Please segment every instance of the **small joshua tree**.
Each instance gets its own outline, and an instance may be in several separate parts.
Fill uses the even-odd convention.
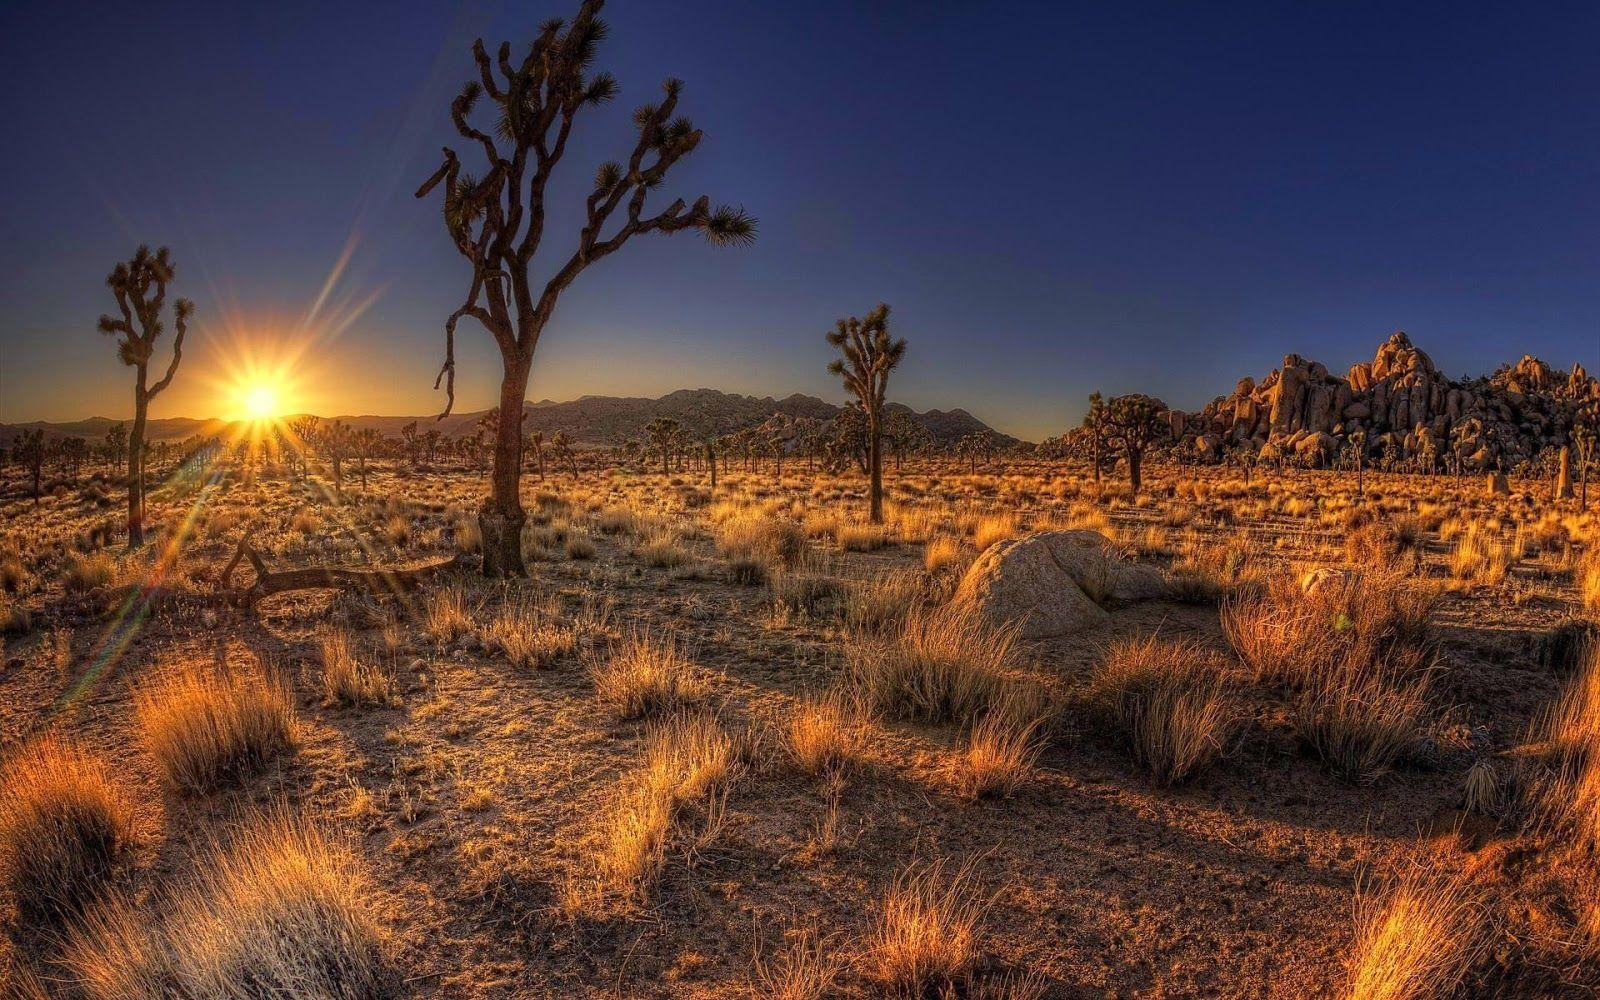
[[[1091,466],[1093,481],[1098,485],[1101,481],[1102,469],[1112,432],[1109,420],[1109,413],[1103,397],[1099,391],[1094,391],[1089,398],[1089,406],[1082,424],[1085,435],[1085,441]]]
[[[613,253],[638,234],[699,231],[714,245],[739,245],[754,240],[755,221],[739,209],[712,206],[704,195],[691,205],[678,198],[652,216],[643,213],[648,194],[661,185],[672,166],[697,149],[703,135],[687,118],[675,116],[683,82],[666,79],[661,101],[640,106],[632,116],[639,133],[625,163],[609,162],[599,167],[586,202],[576,248],[541,288],[529,276],[544,233],[547,184],[562,159],[577,114],[614,98],[619,88],[610,73],[591,73],[596,51],[608,30],[598,16],[603,0],[584,0],[571,21],[547,20],[520,60],[514,61],[510,42],[501,43],[493,59],[480,39],[472,48],[477,74],[451,103],[450,119],[459,135],[482,152],[487,164],[481,178],[464,174],[458,154],[446,147],[442,164],[416,193],[419,198],[442,186],[445,226],[456,249],[472,266],[466,300],[445,321],[445,360],[435,384],[446,383],[448,414],[453,403],[455,326],[463,316],[473,318],[491,334],[502,356],[500,418],[495,433],[491,490],[478,512],[485,576],[526,575],[520,536],[526,517],[520,498],[522,415],[535,348],[562,294],[587,267]],[[487,96],[495,123],[486,131],[473,123],[473,109]]]
[[[544,482],[545,476],[543,453],[543,445],[544,437],[543,432],[535,430],[527,435],[526,442],[533,452],[537,463],[537,472],[540,482]]]
[[[664,417],[656,417],[646,427],[652,449],[660,453],[662,462],[663,476],[670,475],[669,460],[681,426],[675,419]]]
[[[558,461],[565,459],[574,477],[579,475],[574,452],[571,446],[570,438],[565,431],[556,431],[551,440],[551,447]]]
[[[174,335],[171,357],[164,376],[153,385],[148,383],[148,370],[154,356],[155,344],[165,327],[161,317],[169,284],[176,273],[166,246],[152,254],[147,246],[140,246],[130,261],[117,264],[106,280],[118,306],[118,316],[102,315],[97,326],[101,333],[117,336],[121,363],[135,369],[135,416],[128,440],[128,549],[141,547],[144,537],[144,439],[150,401],[170,385],[179,366],[187,324],[193,313],[193,304],[186,298],[175,299],[172,310]]]
[[[1137,496],[1142,486],[1142,459],[1147,448],[1163,438],[1171,430],[1165,417],[1169,409],[1160,399],[1136,393],[1111,398],[1105,406],[1105,416],[1110,432],[1109,443],[1122,450],[1127,461],[1131,493]]]
[[[369,460],[378,456],[383,451],[384,441],[382,434],[375,427],[365,427],[355,431],[352,437],[353,452],[358,464],[358,474],[362,491],[367,490],[367,465]]]
[[[829,363],[828,371],[839,377],[860,403],[867,426],[868,472],[870,477],[869,521],[875,524],[882,523],[882,453],[886,388],[890,372],[899,364],[906,350],[905,338],[891,339],[887,328],[889,307],[881,303],[863,318],[841,319],[826,337],[829,344],[840,350],[842,356]]]
[[[342,495],[342,464],[354,449],[354,431],[341,421],[334,420],[320,428],[316,433],[316,443],[319,453],[330,463],[334,478],[336,493]]]
[[[43,429],[22,432],[15,446],[16,460],[27,469],[31,480],[31,493],[36,505],[41,494],[42,470],[47,451]]]

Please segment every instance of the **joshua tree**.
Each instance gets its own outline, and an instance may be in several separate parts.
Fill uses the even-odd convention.
[[[1357,474],[1358,496],[1364,498],[1364,473],[1367,437],[1364,430],[1354,430],[1347,435],[1347,442]]]
[[[709,490],[714,493],[717,487],[717,452],[716,443],[717,439],[715,435],[708,434],[704,437],[703,442],[704,455],[709,469],[710,479]]]
[[[1147,447],[1163,438],[1171,429],[1166,419],[1167,407],[1160,399],[1136,393],[1115,397],[1105,404],[1105,417],[1110,433],[1108,440],[1111,445],[1122,450],[1127,460],[1131,493],[1137,495],[1142,485],[1142,460]]]
[[[352,451],[354,445],[352,428],[340,421],[334,420],[314,432],[318,451],[332,466],[336,492],[342,495],[342,464]]]
[[[47,450],[44,441],[44,433],[42,429],[24,431],[15,446],[16,460],[28,470],[31,480],[31,492],[36,504],[41,494],[41,485],[43,465]]]
[[[1570,433],[1580,486],[1579,491],[1580,510],[1587,510],[1587,488],[1589,468],[1594,463],[1596,451],[1597,438],[1600,438],[1600,412],[1592,405],[1579,410]]]
[[[552,436],[551,445],[558,460],[565,459],[569,466],[574,477],[579,474],[569,436],[563,431],[558,431]]]
[[[890,372],[899,364],[906,350],[905,338],[891,339],[887,328],[889,307],[881,303],[863,318],[840,319],[834,330],[826,334],[827,343],[840,350],[842,356],[828,364],[828,372],[840,377],[845,385],[860,402],[867,426],[868,469],[870,480],[869,521],[882,524],[882,455],[885,393]]]
[[[471,265],[471,279],[464,303],[445,320],[445,358],[438,380],[446,383],[446,414],[453,404],[455,326],[464,315],[476,319],[493,337],[502,357],[501,417],[496,429],[491,489],[479,511],[484,575],[526,575],[519,536],[526,517],[519,498],[522,441],[520,419],[535,350],[560,296],[585,268],[623,247],[634,235],[697,230],[715,245],[739,245],[753,240],[756,222],[742,211],[724,206],[713,209],[705,196],[690,205],[678,198],[654,215],[643,214],[648,193],[661,185],[670,169],[699,145],[703,134],[686,118],[675,116],[683,82],[668,78],[661,101],[640,106],[632,116],[639,133],[625,164],[611,161],[600,166],[586,204],[576,248],[540,289],[530,278],[530,268],[544,236],[546,186],[564,154],[577,113],[613,99],[619,87],[610,73],[591,73],[597,47],[607,28],[597,16],[602,0],[584,0],[572,21],[547,20],[519,63],[513,61],[510,42],[501,43],[493,60],[480,39],[472,46],[477,75],[452,102],[449,118],[460,136],[482,150],[487,162],[481,180],[465,174],[456,152],[446,147],[442,164],[417,192],[419,199],[442,185],[445,224],[453,244]],[[486,132],[472,122],[473,109],[485,95],[492,105],[495,124]],[[621,208],[621,222],[611,222]]]
[[[104,456],[109,463],[114,466],[121,463],[125,460],[128,450],[128,431],[126,423],[120,421],[108,428],[102,447]]]
[[[1098,390],[1089,396],[1089,406],[1082,423],[1082,427],[1086,433],[1086,443],[1089,454],[1093,479],[1096,484],[1100,483],[1105,455],[1108,450],[1112,430],[1109,421],[1109,412],[1102,395]]]
[[[101,315],[97,326],[101,333],[118,336],[119,357],[124,365],[135,368],[135,412],[128,448],[128,549],[138,548],[144,541],[144,439],[150,401],[170,385],[179,366],[187,324],[193,313],[193,304],[186,298],[175,299],[172,309],[174,334],[171,357],[164,376],[153,385],[148,384],[148,369],[153,358],[155,343],[165,328],[161,316],[169,283],[173,280],[175,273],[169,250],[164,246],[153,254],[142,244],[127,263],[118,263],[106,280],[118,306],[119,316]]]
[[[540,481],[543,482],[545,478],[545,473],[543,457],[543,444],[544,436],[542,431],[532,431],[526,438],[527,445],[532,448],[537,464],[537,473]]]
[[[662,461],[663,476],[670,474],[669,459],[680,427],[675,419],[664,417],[656,417],[646,427],[652,449],[660,453]]]
[[[364,427],[354,432],[352,439],[353,451],[358,463],[358,473],[362,490],[367,490],[367,462],[381,453],[383,446],[383,436],[377,429],[372,427]]]
[[[293,457],[299,462],[300,479],[305,480],[309,473],[309,459],[317,446],[320,420],[314,416],[306,415],[292,419],[288,426],[287,440]]]
[[[421,439],[417,421],[411,421],[401,427],[400,433],[403,444],[408,456],[409,463],[414,470],[420,465]]]

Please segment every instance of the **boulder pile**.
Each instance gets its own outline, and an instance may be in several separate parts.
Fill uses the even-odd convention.
[[[1372,457],[1387,456],[1420,469],[1452,467],[1464,472],[1515,466],[1547,449],[1565,446],[1575,416],[1582,407],[1600,405],[1600,383],[1579,364],[1562,372],[1529,355],[1487,377],[1456,381],[1441,374],[1427,354],[1414,346],[1404,332],[1396,332],[1378,349],[1372,361],[1355,364],[1343,378],[1329,372],[1323,364],[1292,354],[1264,380],[1241,379],[1232,394],[1218,398],[1198,413],[1174,416],[1180,447],[1202,461],[1220,461],[1228,451],[1245,450],[1266,461],[1284,461],[1325,468],[1355,440]]]

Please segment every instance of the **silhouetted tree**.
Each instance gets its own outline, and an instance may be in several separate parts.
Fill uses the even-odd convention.
[[[1089,396],[1089,406],[1082,423],[1085,434],[1085,442],[1091,467],[1093,480],[1096,484],[1100,484],[1105,455],[1108,450],[1111,431],[1109,420],[1109,413],[1102,395],[1098,390]]]
[[[553,436],[551,442],[552,449],[557,457],[558,461],[564,459],[568,464],[574,477],[578,476],[578,470],[570,439],[565,431],[557,431]]]
[[[108,463],[114,466],[124,463],[128,450],[128,429],[125,422],[119,422],[109,427],[103,441],[102,448],[104,456]]]
[[[317,448],[323,458],[331,464],[336,492],[342,495],[342,464],[352,451],[354,444],[352,429],[341,421],[333,420],[316,431]]]
[[[527,441],[533,450],[536,460],[538,477],[542,483],[545,478],[545,472],[543,456],[543,445],[544,437],[543,432],[536,430],[527,435]]]
[[[128,465],[128,549],[142,545],[144,537],[144,439],[150,401],[170,385],[179,366],[187,324],[193,313],[193,304],[188,299],[176,298],[172,309],[174,334],[171,357],[164,376],[153,385],[147,384],[148,369],[154,355],[155,343],[165,329],[161,316],[169,283],[173,280],[175,273],[169,250],[164,246],[153,254],[142,244],[127,263],[118,263],[106,280],[118,305],[118,316],[102,315],[98,323],[99,332],[119,337],[119,357],[124,365],[135,368],[135,415],[129,438]]]
[[[375,427],[363,427],[353,433],[352,440],[353,451],[358,463],[358,473],[362,490],[367,490],[367,465],[369,460],[382,453],[384,442],[382,435]]]
[[[889,374],[904,356],[906,345],[904,338],[892,339],[887,330],[889,307],[881,303],[863,318],[839,319],[835,329],[826,335],[828,343],[840,350],[842,356],[829,363],[828,370],[839,377],[860,402],[867,426],[869,479],[869,519],[871,523],[882,523],[882,458],[883,410]]]
[[[530,267],[542,241],[546,215],[545,188],[565,152],[572,125],[580,110],[610,101],[619,89],[612,75],[590,71],[607,26],[597,18],[602,0],[584,0],[571,22],[547,20],[519,63],[513,62],[510,42],[502,43],[493,62],[481,39],[472,46],[478,79],[469,82],[451,104],[450,118],[459,135],[481,149],[488,163],[480,180],[462,172],[458,154],[446,147],[444,162],[415,194],[422,198],[442,184],[445,225],[454,245],[473,268],[466,299],[445,322],[445,360],[435,385],[444,380],[448,398],[443,417],[453,404],[455,326],[463,316],[474,318],[493,336],[502,356],[501,418],[496,429],[491,489],[479,512],[484,575],[525,575],[520,536],[526,517],[519,496],[522,439],[520,420],[535,348],[562,292],[590,265],[618,250],[636,234],[698,230],[717,246],[751,242],[756,222],[742,211],[725,206],[713,209],[705,196],[690,205],[678,198],[654,215],[643,214],[648,193],[662,183],[671,167],[697,147],[703,134],[686,118],[675,116],[683,82],[668,78],[661,102],[640,106],[632,116],[639,133],[625,165],[611,161],[598,168],[575,250],[540,289],[530,277]],[[490,133],[472,124],[473,109],[486,95],[496,117]],[[623,221],[608,227],[620,207]]]
[[[43,464],[47,452],[42,429],[23,431],[15,446],[15,458],[28,471],[31,481],[31,494],[36,504],[41,494]]]
[[[665,417],[656,417],[646,427],[652,449],[660,453],[662,461],[663,476],[670,474],[669,458],[675,445],[675,439],[680,428],[676,420]]]
[[[1150,445],[1160,440],[1170,432],[1170,426],[1166,418],[1168,407],[1159,399],[1142,394],[1135,393],[1112,398],[1105,406],[1105,417],[1110,429],[1109,443],[1122,450],[1127,461],[1131,493],[1137,495],[1142,485],[1142,461],[1145,452]]]
[[[403,444],[408,456],[409,463],[414,470],[420,465],[421,457],[421,436],[419,432],[417,421],[411,421],[401,427],[400,433]]]

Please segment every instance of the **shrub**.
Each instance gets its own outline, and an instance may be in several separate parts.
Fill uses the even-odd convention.
[[[717,529],[717,545],[734,562],[755,562],[791,567],[797,564],[807,552],[807,542],[804,530],[792,520],[765,514],[747,508],[720,523]]]
[[[76,932],[65,952],[65,962],[92,1000],[157,1000],[177,996],[224,1000],[258,1000],[265,997],[293,997],[302,1000],[380,1000],[394,995],[397,984],[384,958],[383,931],[371,920],[366,877],[355,852],[310,819],[282,814],[246,827],[228,848],[216,848],[198,865],[192,882],[171,893],[172,911],[160,923],[123,903],[98,911]]]
[[[375,704],[388,701],[391,691],[390,677],[383,669],[358,657],[352,636],[344,629],[336,629],[325,636],[321,642],[322,686],[326,697],[333,703],[343,705]]]
[[[968,723],[997,706],[1013,682],[1008,678],[1014,668],[1016,627],[996,630],[985,623],[973,606],[962,604],[929,609],[913,608],[896,636],[891,639],[868,639],[858,642],[850,664],[856,686],[869,705],[896,716]]]
[[[841,549],[845,551],[862,552],[876,551],[889,545],[892,540],[883,526],[866,523],[839,524],[835,536]]]
[[[1227,699],[1216,660],[1191,642],[1166,642],[1153,637],[1118,641],[1109,649],[1094,678],[1094,692],[1130,746],[1136,760],[1159,784],[1177,784],[1196,776],[1227,750],[1237,720]]]
[[[1349,996],[1354,1000],[1418,1000],[1448,996],[1459,986],[1482,944],[1482,914],[1478,901],[1461,878],[1452,879],[1427,873],[1418,866],[1405,872],[1385,892],[1358,895],[1356,944],[1352,965]]]
[[[130,856],[135,834],[133,807],[110,778],[108,768],[100,759],[56,735],[44,735],[18,751],[6,765],[0,780],[0,872],[15,904],[21,928],[40,931],[58,927],[79,914]]]
[[[878,573],[865,580],[848,580],[844,586],[844,598],[840,606],[846,626],[858,632],[882,634],[900,628],[910,613],[927,598],[927,590],[919,574],[906,570],[891,570]]]
[[[836,951],[829,943],[814,933],[805,933],[797,936],[775,961],[769,963],[757,958],[752,985],[754,995],[773,1000],[821,1000],[832,995],[843,968]]]
[[[959,759],[960,784],[964,793],[974,798],[1010,795],[1032,770],[1044,746],[1041,736],[1044,721],[1042,717],[1002,706],[984,716],[970,730]]]
[[[856,705],[836,694],[800,701],[791,714],[786,733],[787,750],[800,771],[812,776],[843,772],[865,754],[865,727],[871,722]]]
[[[505,605],[488,628],[485,637],[490,643],[501,650],[514,667],[540,669],[551,665],[562,656],[571,652],[577,647],[579,636],[576,626],[555,624],[532,601],[512,601]]]
[[[459,586],[448,586],[428,594],[424,607],[424,630],[431,640],[440,645],[448,645],[472,630],[472,617],[468,610],[465,594]]]
[[[224,673],[193,666],[171,671],[134,692],[134,714],[144,745],[171,789],[191,793],[207,792],[259,770],[295,746],[297,731],[290,692],[261,668],[233,664]]]
[[[1403,754],[1413,747],[1426,730],[1428,710],[1429,671],[1399,654],[1391,653],[1371,663],[1349,658],[1315,675],[1296,694],[1297,729],[1301,739],[1340,777],[1359,783],[1370,783],[1385,774]]]
[[[924,866],[914,866],[900,875],[884,899],[867,943],[867,975],[899,994],[918,997],[938,992],[951,996],[968,981],[979,956],[979,928],[986,904],[974,895],[967,868],[947,876],[943,862]]]
[[[924,549],[924,569],[931,574],[936,574],[948,568],[957,567],[961,561],[961,545],[959,539],[948,535],[939,535],[928,540]]]
[[[635,556],[652,568],[673,568],[681,566],[689,562],[691,557],[676,533],[663,529],[659,529],[652,532],[634,552]]]
[[[1019,529],[1019,519],[1013,514],[984,515],[973,527],[973,540],[975,548],[981,553],[997,542],[1014,537]]]
[[[632,719],[669,712],[702,699],[706,693],[705,684],[695,676],[695,668],[672,639],[658,639],[646,633],[634,633],[624,640],[603,663],[590,667],[599,700],[610,706],[620,719]]]
[[[63,579],[64,588],[69,593],[81,593],[111,586],[116,577],[116,563],[108,553],[100,552],[85,554],[72,552],[67,555]]]
[[[842,587],[836,579],[822,574],[778,571],[768,576],[767,583],[775,606],[790,613],[811,616],[820,614],[841,596]]]

